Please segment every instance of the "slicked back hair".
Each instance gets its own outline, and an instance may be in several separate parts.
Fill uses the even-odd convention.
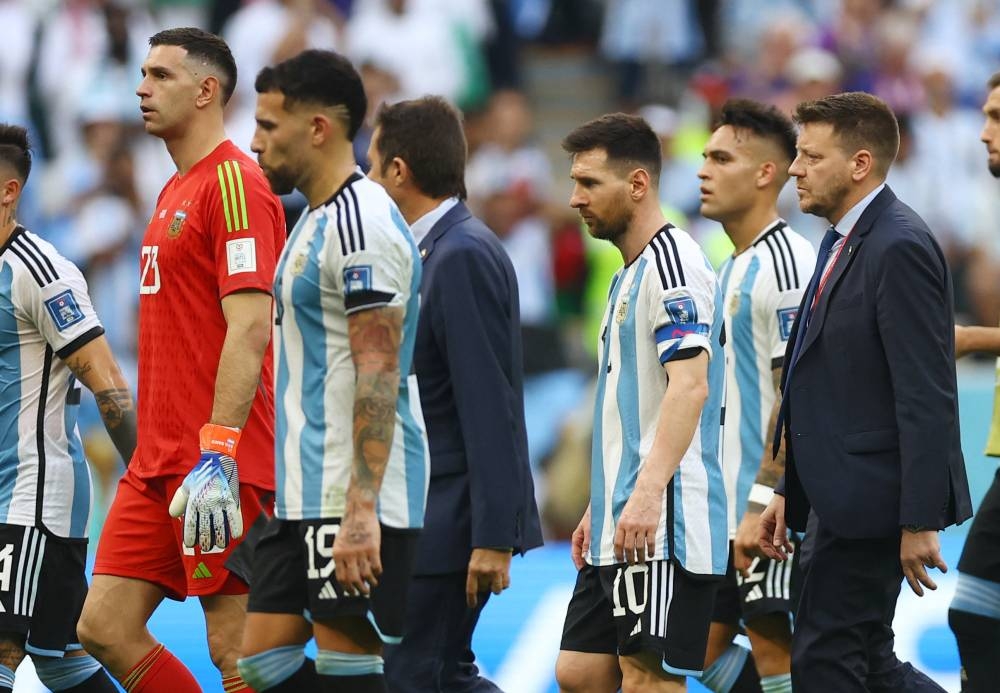
[[[988,81],[988,87],[990,91],[1000,86],[1000,71],[993,74]]]
[[[13,169],[21,180],[22,185],[26,182],[30,173],[32,162],[32,158],[29,141],[26,129],[20,126],[8,124],[0,124],[0,163],[8,166]]]
[[[581,125],[568,134],[562,142],[563,149],[572,155],[599,149],[606,151],[608,163],[625,171],[643,167],[648,173],[654,188],[658,183],[661,167],[661,142],[647,122],[639,116],[622,113],[614,113],[602,116]]]
[[[230,49],[224,40],[216,35],[194,27],[184,27],[162,30],[148,39],[151,47],[163,45],[180,47],[186,50],[189,57],[210,66],[219,80],[222,93],[222,104],[227,104],[235,89],[237,81],[237,67]]]
[[[870,150],[875,160],[875,168],[884,176],[888,171],[898,151],[899,143],[898,125],[893,111],[882,99],[865,92],[848,92],[828,96],[817,100],[800,103],[796,108],[795,119],[799,124],[819,123],[831,125],[846,154],[851,155],[862,149]]]
[[[376,114],[377,146],[381,159],[380,166],[384,170],[396,156],[405,161],[413,176],[415,185],[424,194],[434,199],[455,196],[462,200],[466,198],[465,174],[467,147],[460,116],[456,109],[443,99],[435,95],[418,99],[382,105]]]
[[[273,66],[265,67],[256,76],[255,87],[257,93],[280,92],[284,97],[284,105],[287,111],[299,105],[309,104],[336,110],[347,134],[347,138],[352,141],[362,125],[367,108],[367,99],[360,76],[349,60],[340,54],[325,50],[310,49]]]
[[[748,99],[730,99],[723,105],[719,121],[716,127],[729,126],[738,131],[745,131],[773,143],[787,158],[789,165],[796,157],[796,146],[797,132],[792,119],[775,106]]]

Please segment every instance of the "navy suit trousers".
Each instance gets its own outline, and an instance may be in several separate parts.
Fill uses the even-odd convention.
[[[944,693],[943,689],[909,664],[899,661],[894,652],[894,636],[891,626],[903,578],[899,557],[900,537],[884,539],[842,539],[830,533],[819,519],[812,534],[812,552],[804,567],[803,584],[796,618],[792,647],[792,685],[797,693]]]
[[[472,648],[472,636],[481,612],[490,596],[490,592],[480,593],[477,608],[468,608],[465,595],[466,572],[459,573],[417,576],[411,579],[407,597],[406,629],[402,643],[385,647],[385,672],[389,693],[503,693],[501,689],[479,674]]]

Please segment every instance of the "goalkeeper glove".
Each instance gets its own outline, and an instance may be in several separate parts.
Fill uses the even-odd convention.
[[[240,503],[238,471],[234,456],[240,437],[240,429],[213,424],[205,424],[199,432],[201,456],[198,462],[175,493],[169,507],[169,514],[174,517],[184,516],[184,545],[193,548],[197,542],[202,551],[209,551],[214,547],[225,548],[231,540],[237,539],[243,535],[243,524]]]

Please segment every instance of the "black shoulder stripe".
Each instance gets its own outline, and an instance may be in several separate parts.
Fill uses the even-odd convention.
[[[665,233],[663,234],[669,242],[672,249],[674,260],[676,264],[677,271],[680,285],[686,285],[686,282],[683,271],[683,266],[679,255],[679,251],[675,240],[670,232],[672,226],[668,225]]]
[[[345,258],[348,254],[347,243],[342,216],[340,199],[338,195],[333,201],[333,205],[335,210],[336,222],[340,243],[342,254]]]
[[[42,260],[50,272],[53,280],[58,279],[59,277],[50,259],[37,245],[30,236],[29,234],[23,234],[19,236],[19,241],[27,243],[32,248],[33,248],[38,257]]]
[[[775,237],[782,242],[788,253],[789,261],[792,271],[792,288],[798,289],[801,285],[795,256],[792,250],[791,244],[784,230],[784,224],[776,229]]]
[[[668,283],[660,248],[654,240],[651,244],[654,253],[654,257],[663,290],[671,288]]]
[[[362,219],[361,211],[357,193],[354,191],[353,186],[348,186],[346,189],[353,201],[354,216],[357,228],[357,233],[359,250],[365,250],[365,242]]]
[[[44,287],[49,283],[42,276],[39,270],[33,262],[29,261],[17,244],[11,244],[9,248],[21,261],[21,262],[29,271],[39,287]]]
[[[21,234],[12,242],[12,247],[20,251],[23,257],[29,258],[44,279],[47,284],[53,282],[58,278],[53,268],[50,273],[51,262],[37,248],[34,244],[27,244],[28,238],[26,234]]]
[[[678,284],[677,274],[674,269],[666,244],[658,234],[653,241],[654,247],[658,247],[659,251],[656,258],[660,260],[662,255],[662,265],[669,277],[669,283],[664,283],[664,289],[675,288]]]
[[[772,236],[772,240],[776,248],[781,259],[782,270],[784,277],[785,289],[790,288],[791,278],[788,264],[793,261],[789,253],[787,253],[781,242],[778,239],[776,235]]]
[[[772,259],[772,266],[779,292],[784,291],[785,289],[782,284],[781,275],[778,269],[778,259],[774,249],[769,242],[769,236],[764,236],[754,244],[755,246],[763,244],[768,250]]]

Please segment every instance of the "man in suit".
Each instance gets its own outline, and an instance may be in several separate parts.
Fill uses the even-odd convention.
[[[952,279],[940,248],[924,222],[883,183],[898,148],[898,127],[893,113],[882,100],[865,93],[845,93],[799,104],[795,116],[801,126],[790,174],[796,178],[801,210],[831,221],[786,350],[775,450],[782,434],[786,441],[786,471],[760,521],[760,546],[771,558],[786,559],[789,546],[785,526],[804,531],[810,508],[815,516],[814,546],[805,572],[792,648],[792,679],[795,692],[942,691],[940,687],[894,654],[891,624],[903,576],[917,595],[937,587],[925,568],[947,569],[939,550],[938,531],[971,516],[971,503],[960,445],[954,360]]]
[[[528,459],[523,407],[522,362],[517,281],[511,264],[497,237],[463,205],[466,145],[458,113],[441,98],[427,97],[380,108],[369,152],[372,179],[382,184],[397,204],[418,243],[424,264],[414,362],[431,452],[431,473],[425,521],[408,598],[403,641],[386,652],[386,672],[391,690],[399,692],[498,691],[497,686],[477,673],[471,643],[474,628],[490,594],[499,594],[510,585],[510,557],[542,544],[542,539]]]

